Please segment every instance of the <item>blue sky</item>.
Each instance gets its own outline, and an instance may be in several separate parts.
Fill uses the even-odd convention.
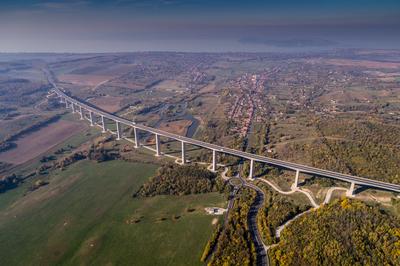
[[[322,40],[344,46],[364,46],[380,48],[392,48],[399,47],[400,23],[400,0],[390,0],[329,0],[298,0],[274,1],[262,0],[232,1],[214,0],[119,0],[112,1],[72,0],[67,1],[1,0],[0,5],[0,33],[2,37],[0,44],[0,51],[13,52],[21,51],[86,52],[163,50],[192,51],[266,51],[291,46],[291,42],[320,45]]]

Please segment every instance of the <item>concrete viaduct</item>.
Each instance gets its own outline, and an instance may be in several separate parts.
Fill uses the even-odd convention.
[[[71,108],[73,113],[79,113],[81,120],[85,119],[89,120],[91,126],[97,125],[101,127],[103,132],[107,132],[105,120],[106,119],[116,122],[116,135],[118,140],[122,138],[122,126],[131,127],[134,131],[134,144],[136,148],[139,147],[138,130],[145,131],[155,135],[156,145],[156,156],[161,156],[160,136],[172,139],[181,142],[181,160],[182,164],[186,163],[185,154],[185,144],[189,144],[208,149],[212,151],[212,170],[216,172],[217,164],[217,154],[227,154],[239,157],[250,161],[250,165],[249,178],[253,178],[253,171],[255,162],[265,163],[271,165],[292,170],[296,172],[295,179],[293,186],[298,187],[299,174],[301,173],[336,179],[350,183],[350,188],[347,195],[352,197],[354,194],[355,185],[380,189],[400,193],[400,185],[378,181],[366,178],[349,175],[321,169],[258,155],[232,149],[182,136],[136,123],[109,113],[102,111],[90,106],[79,100],[68,96],[65,92],[58,88],[56,84],[50,80],[53,87],[52,91],[59,97],[61,102],[65,104],[66,108]],[[100,118],[100,124],[95,122],[96,118]]]

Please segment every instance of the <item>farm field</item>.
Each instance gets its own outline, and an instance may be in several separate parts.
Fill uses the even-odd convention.
[[[134,263],[138,265],[193,265],[200,264],[200,257],[204,247],[213,230],[212,221],[215,217],[206,215],[204,206],[224,206],[225,202],[220,194],[215,193],[174,197],[162,196],[140,199],[132,199],[132,194],[155,172],[156,166],[149,164],[129,163],[121,161],[111,161],[103,163],[94,163],[87,160],[73,165],[65,171],[54,173],[50,178],[50,184],[19,198],[12,203],[0,205],[0,265],[80,265],[84,264],[109,265],[121,264],[126,265]],[[25,185],[8,193],[21,194],[21,190],[27,190]]]
[[[20,164],[28,161],[34,158],[79,132],[85,129],[85,124],[77,121],[76,122],[63,120],[59,120],[36,131],[25,135],[16,141],[17,147],[13,149],[0,153],[0,161],[1,161],[13,164]]]
[[[11,120],[0,120],[0,139],[2,139],[10,135],[31,125],[40,121],[45,117],[41,115],[24,114]]]

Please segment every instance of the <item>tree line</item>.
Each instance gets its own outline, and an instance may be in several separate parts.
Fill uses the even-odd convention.
[[[205,193],[216,191],[224,191],[224,183],[220,180],[216,178],[216,174],[211,172],[205,168],[196,164],[190,165],[180,165],[170,162],[161,166],[158,170],[157,174],[147,182],[140,187],[138,191],[134,193],[134,197],[146,197],[160,195],[183,195]]]

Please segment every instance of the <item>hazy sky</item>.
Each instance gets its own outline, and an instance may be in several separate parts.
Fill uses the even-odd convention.
[[[277,1],[261,0],[230,1],[214,0],[126,0],[105,1],[85,0],[54,1],[16,0],[0,0],[0,52],[99,52],[165,50],[184,51],[268,51],[301,48],[323,49],[331,47],[353,47],[400,48],[400,0],[281,0]]]

